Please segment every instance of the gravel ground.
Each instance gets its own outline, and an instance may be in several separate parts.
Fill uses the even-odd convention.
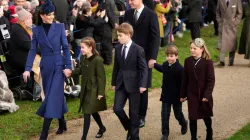
[[[248,61],[243,59],[243,56],[236,55],[235,66],[231,67],[226,66],[225,68],[215,68],[216,80],[216,85],[213,93],[214,101],[214,115],[213,119],[214,139],[217,140],[221,140],[227,138],[233,134],[249,122],[250,122],[250,108],[249,110],[250,102],[250,85],[249,87],[250,79],[250,69],[248,66]],[[149,101],[148,114],[146,120],[146,126],[140,130],[140,138],[143,140],[160,140],[161,136],[161,103],[159,100],[161,89],[153,89],[149,95]],[[107,130],[102,140],[124,140],[126,137],[126,133],[123,128],[118,119],[111,109],[101,113],[104,125],[106,126]],[[78,119],[76,120],[72,120],[67,123],[68,127],[68,131],[61,135],[56,135],[54,134],[56,130],[52,130],[49,136],[49,140],[80,140],[82,135],[83,119]],[[180,131],[180,127],[178,123],[175,119],[172,111],[171,115],[170,124],[170,134],[169,139],[174,140],[190,140],[190,132],[183,136]],[[198,139],[204,140],[206,134],[205,125],[201,119],[198,123]],[[88,140],[94,140],[97,132],[98,128],[96,124],[93,119],[92,120],[88,136]],[[186,101],[183,105],[183,112],[187,118],[187,105]],[[37,137],[32,139],[39,139]],[[126,105],[126,110],[128,109]]]

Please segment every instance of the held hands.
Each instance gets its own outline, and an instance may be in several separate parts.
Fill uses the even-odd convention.
[[[116,86],[112,86],[112,90],[115,90]]]
[[[187,97],[183,98],[180,98],[180,102],[183,102],[187,100]]]
[[[73,70],[68,69],[64,69],[63,72],[68,79],[71,75],[72,71]]]
[[[23,74],[23,78],[25,83],[27,83],[28,76],[29,78],[30,76],[30,72],[29,71],[25,71]]]
[[[102,95],[98,95],[98,98],[96,99],[101,100],[102,97],[103,99],[103,96]]]
[[[202,101],[204,102],[208,102],[208,99],[207,98],[203,98]]]
[[[150,68],[154,68],[154,63],[156,63],[156,60],[152,59],[150,59],[148,63],[148,67]]]
[[[140,92],[141,94],[145,92],[146,90],[146,88],[140,87]]]

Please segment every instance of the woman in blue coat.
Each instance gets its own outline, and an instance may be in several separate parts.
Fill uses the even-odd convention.
[[[57,118],[59,121],[59,130],[55,133],[60,134],[64,132],[62,131],[66,131],[66,123],[64,119],[64,113],[68,112],[64,95],[64,82],[65,76],[68,77],[71,75],[71,66],[70,53],[65,31],[64,24],[58,24],[53,22],[54,18],[54,14],[55,8],[53,4],[49,0],[41,6],[38,15],[38,26],[32,29],[33,33],[32,40],[31,49],[30,49],[26,64],[25,71],[23,75],[24,81],[27,81],[27,77],[29,77],[38,46],[40,47],[41,55],[41,59],[40,66],[43,83],[45,98],[41,105],[36,114],[44,118],[43,128],[41,133],[40,140],[46,140],[48,135],[48,131],[53,118]]]

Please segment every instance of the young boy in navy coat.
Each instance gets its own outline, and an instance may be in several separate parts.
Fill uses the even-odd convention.
[[[181,126],[181,132],[183,135],[186,134],[187,130],[187,121],[186,121],[182,111],[182,104],[180,101],[180,92],[184,70],[184,69],[178,60],[178,50],[176,46],[169,46],[166,50],[166,57],[167,61],[162,64],[162,65],[155,63],[150,66],[153,67],[158,71],[162,73],[163,73],[162,93],[161,96],[160,101],[162,101],[162,113],[161,111],[162,119],[162,139],[160,140],[166,140],[168,139],[169,131],[169,121],[171,110],[171,106],[173,106],[174,113],[175,117],[178,121]]]

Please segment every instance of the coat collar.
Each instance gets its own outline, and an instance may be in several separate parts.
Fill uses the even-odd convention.
[[[135,45],[133,41],[128,52],[126,59],[124,63],[124,67],[129,61],[129,60],[134,52],[135,52],[135,48],[134,45]],[[123,58],[121,57],[122,49],[123,45],[122,44],[116,47],[119,47],[117,48],[118,54],[117,53],[118,57],[118,60],[122,62],[121,59]]]
[[[56,28],[56,27],[55,23],[52,23],[48,32],[48,34],[46,37],[45,31],[42,25],[39,26],[39,36],[42,36],[43,37],[45,42],[47,45],[47,47],[48,45],[51,49],[52,47],[50,43],[54,37],[55,36],[57,35]]]

